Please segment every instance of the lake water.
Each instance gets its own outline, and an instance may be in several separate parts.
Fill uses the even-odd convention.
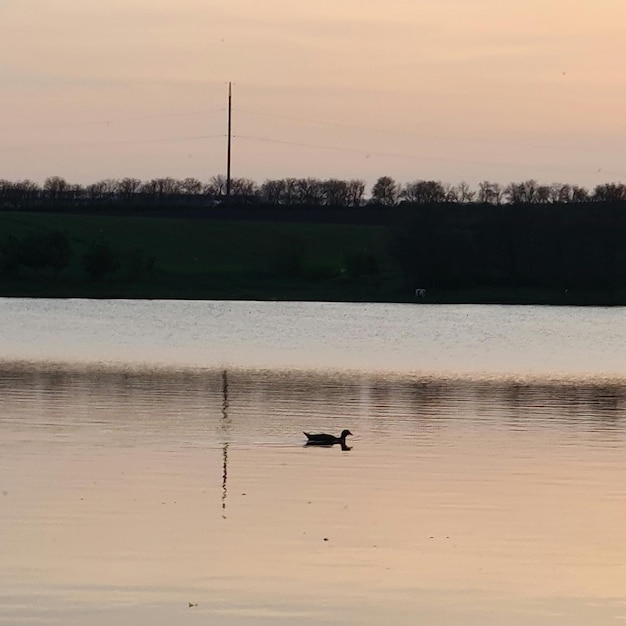
[[[577,625],[623,623],[626,615],[626,317],[625,309],[298,303],[48,300],[0,299],[0,623],[102,626],[197,624],[236,626],[347,624],[438,625]],[[304,447],[303,430],[338,433],[349,427],[351,449]]]

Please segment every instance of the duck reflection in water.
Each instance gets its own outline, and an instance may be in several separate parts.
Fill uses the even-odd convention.
[[[342,450],[346,451],[352,448],[346,445],[346,436],[352,436],[352,433],[346,429],[341,432],[340,438],[333,435],[322,433],[316,434],[312,434],[305,432],[304,433],[307,438],[307,442],[304,446],[314,446],[331,447],[336,444],[340,444]]]

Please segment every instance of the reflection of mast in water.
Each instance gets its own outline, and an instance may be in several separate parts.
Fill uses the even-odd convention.
[[[228,399],[228,383],[227,372],[225,369],[222,373],[223,400],[222,405],[222,421],[225,437],[227,440],[229,422],[228,413],[229,404]],[[226,520],[227,477],[228,453],[229,442],[224,440],[223,449],[223,463],[222,486],[222,517]]]
[[[222,372],[223,401],[222,406],[222,415],[224,420],[228,420],[228,409],[229,405],[228,398],[228,384],[227,369]]]
[[[227,486],[227,473],[228,451],[229,444],[224,442],[223,447],[223,465],[222,488],[222,517],[226,520],[226,508]]]

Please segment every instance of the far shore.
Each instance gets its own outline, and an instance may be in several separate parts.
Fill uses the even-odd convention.
[[[0,297],[16,298],[97,299],[176,300],[263,301],[374,303],[399,304],[409,304],[418,306],[437,305],[533,305],[556,306],[626,306],[626,292],[595,291],[585,292],[515,289],[496,289],[428,290],[420,297],[399,294],[395,297],[381,297],[362,286],[350,286],[344,298],[335,286],[326,288],[322,285],[284,285],[280,288],[244,287],[227,289],[223,287],[213,289],[173,286],[169,289],[150,285],[123,285],[107,284],[57,285],[51,286],[30,282],[16,283],[9,288],[4,285],[0,288]]]
[[[466,213],[450,214],[450,240],[435,229],[440,239],[425,237],[425,226],[411,222],[369,223],[304,222],[272,219],[225,219],[221,212],[213,219],[61,214],[0,211],[0,297],[130,299],[305,301],[396,303],[419,305],[458,304],[585,306],[626,306],[626,285],[623,279],[621,246],[611,240],[595,255],[596,266],[582,263],[595,249],[587,246],[584,257],[574,266],[578,248],[565,248],[571,243],[558,240],[542,246],[519,235],[504,240],[492,223],[476,216],[468,223]]]

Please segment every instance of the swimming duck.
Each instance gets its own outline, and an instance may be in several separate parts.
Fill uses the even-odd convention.
[[[346,437],[353,434],[348,429],[343,430],[340,437],[336,437],[332,435],[323,433],[319,434],[311,434],[304,432],[308,440],[306,445],[329,445],[340,444],[345,447]]]

